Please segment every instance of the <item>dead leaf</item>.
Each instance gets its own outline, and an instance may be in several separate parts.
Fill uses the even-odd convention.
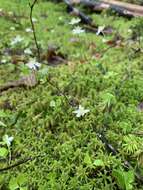
[[[59,65],[60,64],[67,64],[66,56],[61,53],[58,49],[57,47],[51,46],[50,46],[47,51],[47,52],[42,54],[41,59],[42,61],[46,61],[48,65],[55,66]]]

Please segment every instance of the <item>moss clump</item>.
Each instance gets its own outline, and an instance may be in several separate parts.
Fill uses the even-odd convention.
[[[36,74],[39,84],[34,88],[29,88],[25,89],[21,88],[11,89],[1,94],[0,101],[0,120],[4,125],[0,127],[1,142],[3,142],[3,136],[7,134],[10,137],[14,137],[10,147],[9,151],[5,157],[1,157],[0,168],[6,167],[9,161],[13,164],[22,159],[32,158],[31,160],[11,169],[1,173],[0,180],[1,189],[14,189],[19,188],[44,190],[49,189],[53,190],[76,189],[86,190],[97,189],[101,190],[134,189],[142,189],[138,180],[135,181],[135,173],[138,169],[141,175],[142,171],[142,137],[137,135],[143,130],[143,114],[142,110],[143,92],[142,63],[143,59],[141,53],[136,54],[127,38],[131,38],[131,34],[127,32],[130,27],[138,23],[139,19],[134,19],[130,21],[123,18],[116,19],[112,16],[106,17],[106,21],[99,15],[94,15],[93,17],[99,25],[108,25],[112,20],[112,25],[123,35],[125,42],[120,46],[103,51],[110,46],[103,42],[103,38],[91,33],[86,33],[80,36],[73,36],[72,31],[73,27],[68,24],[71,19],[69,15],[63,14],[64,8],[62,4],[58,5],[47,2],[41,2],[36,8],[34,16],[39,20],[35,24],[37,31],[37,35],[43,49],[47,49],[47,44],[55,44],[60,47],[61,52],[68,55],[69,64],[56,67],[50,67],[44,64]],[[27,18],[22,18],[19,25],[7,22],[6,18],[1,18],[0,23],[3,23],[2,34],[6,33],[10,26],[15,26],[16,30],[7,35],[2,44],[2,53],[9,47],[11,39],[18,34],[22,35],[25,40],[18,48],[23,51],[28,47],[34,48],[32,35],[27,36],[25,29],[30,26]],[[8,56],[7,64],[0,64],[0,83],[3,84],[10,80],[14,80],[25,74],[30,72],[22,62],[15,65],[11,64],[11,55]],[[5,11],[18,11],[18,7],[27,6],[22,2],[18,5],[16,1],[9,3],[3,0],[0,4]],[[99,133],[104,133],[109,142],[117,151],[116,155],[110,154],[104,143],[99,139]],[[86,109],[91,110],[81,118],[77,118],[73,112],[77,109],[78,105],[82,105]],[[127,171],[123,166],[126,159],[131,163],[132,167]],[[112,40],[114,35],[109,36],[105,36],[106,40]],[[8,145],[3,143],[1,147],[7,149]],[[138,47],[139,43],[135,41],[134,46]],[[43,18],[43,12],[49,16]],[[103,56],[97,58],[97,53]],[[25,11],[26,17],[29,11]],[[72,38],[76,39],[73,44]],[[142,45],[142,38],[139,44]]]

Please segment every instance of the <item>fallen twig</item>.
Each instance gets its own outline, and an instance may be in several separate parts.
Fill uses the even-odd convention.
[[[0,172],[6,171],[18,166],[23,164],[29,161],[31,161],[35,159],[31,157],[28,158],[26,158],[21,160],[16,163],[3,168],[0,168]]]
[[[128,18],[135,17],[143,17],[143,7],[138,5],[122,2],[114,0],[102,0],[98,1],[84,0],[80,0],[76,1],[74,0],[70,0],[71,4],[81,4],[88,8],[89,8],[93,11],[97,11],[100,12],[104,10],[110,9],[122,16],[124,16]]]
[[[31,157],[25,158],[18,161],[14,164],[7,166],[3,168],[0,168],[0,172],[3,172],[11,169],[21,165],[28,162],[28,161],[32,161],[40,157],[44,157],[47,155],[45,154],[41,155],[38,155],[34,157],[35,156]]]
[[[74,7],[69,0],[64,0],[64,1],[67,6],[67,12],[68,12],[73,15],[77,16],[81,19],[81,23],[82,22],[85,24],[92,25],[92,19],[88,16],[83,13],[76,8],[74,8]]]

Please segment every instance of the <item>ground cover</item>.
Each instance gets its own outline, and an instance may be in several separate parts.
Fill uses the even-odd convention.
[[[109,26],[113,28],[113,32],[108,35],[98,35],[94,32],[85,31],[82,24],[71,24],[73,17],[66,12],[66,7],[64,3],[55,4],[49,1],[41,1],[35,6],[33,19],[36,30],[36,34],[42,51],[42,58],[41,65],[37,65],[38,71],[29,68],[29,61],[33,61],[37,54],[33,37],[29,16],[29,7],[27,1],[11,1],[0,0],[0,23],[1,27],[0,32],[0,87],[11,81],[15,81],[32,73],[36,76],[37,82],[34,87],[17,87],[1,92],[0,97],[0,189],[18,189],[62,190],[66,189],[73,190],[90,190],[94,189],[105,190],[123,189],[128,190],[135,189],[142,190],[143,144],[142,145],[143,126],[143,77],[142,72],[143,68],[142,63],[143,59],[142,52],[142,48],[143,44],[141,24],[143,23],[142,18],[134,18],[130,20],[108,12],[90,15],[94,21],[99,26]],[[57,55],[62,55],[65,61],[50,60],[46,50],[53,48]],[[83,32],[78,34],[74,32],[75,26],[80,26]],[[1,170],[10,166],[14,167],[2,171]]]

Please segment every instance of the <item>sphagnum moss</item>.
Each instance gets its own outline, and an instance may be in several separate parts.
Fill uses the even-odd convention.
[[[89,33],[76,37],[72,34],[72,27],[69,23],[72,17],[63,12],[66,8],[61,4],[54,4],[50,2],[42,1],[35,7],[34,16],[37,20],[35,24],[36,28],[37,36],[43,48],[47,49],[47,44],[54,44],[60,47],[61,52],[68,55],[68,59],[73,63],[73,67],[64,65],[54,68],[43,65],[37,73],[38,85],[34,88],[29,88],[25,89],[21,88],[11,89],[1,94],[0,101],[0,121],[5,125],[0,127],[1,143],[3,140],[3,136],[7,135],[14,138],[10,148],[11,154],[11,164],[17,163],[19,160],[24,159],[32,158],[32,160],[6,171],[1,173],[0,178],[0,185],[1,189],[14,189],[19,188],[23,189],[58,190],[86,190],[96,189],[103,190],[116,190],[120,188],[128,190],[133,189],[143,189],[134,179],[134,172],[132,170],[126,171],[123,167],[125,159],[132,164],[133,169],[138,169],[142,174],[142,136],[135,135],[143,130],[143,121],[141,104],[143,100],[142,55],[135,56],[132,47],[122,46],[109,49],[100,60],[94,56],[98,51],[101,55],[108,46],[102,41],[104,37],[96,36],[95,34]],[[1,28],[1,35],[7,34],[3,39],[1,47],[3,52],[13,37],[19,35],[24,38],[26,44],[21,44],[19,48],[23,50],[29,46],[34,47],[32,35],[27,35],[25,29],[31,26],[27,18],[23,17],[20,24],[14,24],[10,19],[8,23],[5,17],[0,18]],[[109,16],[104,19],[99,15],[94,14],[93,19],[101,26],[110,23],[127,39],[131,34],[128,34],[128,29],[132,26],[138,23],[138,19],[133,19],[129,21],[123,18]],[[7,64],[0,64],[0,83],[3,84],[11,80],[15,80],[24,74],[28,74],[29,70],[23,65],[11,65],[11,59],[7,59]],[[29,14],[27,3],[22,1],[18,3],[17,1],[9,2],[1,0],[0,6],[5,12],[12,11],[21,15],[21,7],[25,16]],[[103,131],[110,144],[118,151],[115,157],[107,151],[106,146],[102,143],[97,134]],[[77,118],[73,112],[78,109],[78,104],[84,108],[89,110],[83,117]],[[5,158],[1,157],[0,168],[6,167],[8,163],[9,157],[8,154]],[[63,94],[72,102],[75,107],[70,106]],[[10,27],[15,27],[15,30],[7,33]],[[114,36],[106,36],[107,40],[111,40]],[[76,44],[72,42],[73,36],[77,40]],[[53,86],[57,85],[62,93],[61,93]],[[53,84],[48,83],[49,77]],[[3,144],[2,148],[7,148]],[[8,57],[0,57],[3,59]]]

